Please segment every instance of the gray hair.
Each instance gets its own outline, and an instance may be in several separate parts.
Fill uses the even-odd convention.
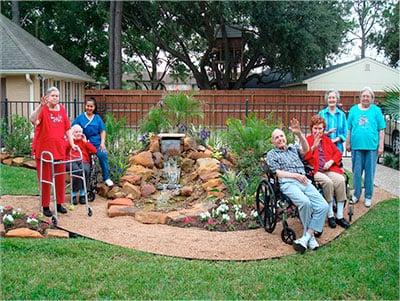
[[[340,100],[340,94],[337,90],[333,89],[328,90],[325,94],[324,99],[325,97],[325,101],[327,101],[330,93],[335,93],[335,95],[338,101]]]
[[[373,101],[375,98],[375,96],[373,90],[369,87],[367,86],[363,88],[360,93],[360,98],[362,94],[366,91],[368,91],[370,94],[372,98]]]
[[[49,94],[54,91],[59,93],[59,89],[57,87],[53,86],[51,87],[49,87],[46,91],[46,95],[50,95]]]

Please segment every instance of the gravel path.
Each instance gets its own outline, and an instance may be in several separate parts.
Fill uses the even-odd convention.
[[[281,241],[280,234],[282,228],[280,223],[271,235],[262,229],[228,232],[212,232],[195,228],[182,228],[163,225],[147,225],[137,222],[131,217],[124,217],[108,218],[106,214],[106,200],[98,197],[92,204],[94,213],[92,217],[87,217],[85,209],[82,205],[60,217],[59,226],[64,229],[84,236],[112,244],[161,255],[186,258],[214,260],[254,260],[279,257],[295,253],[292,246],[287,245]],[[21,208],[30,213],[38,211],[38,197],[16,196],[1,196],[0,201],[1,206],[8,204]],[[319,240],[320,244],[325,244],[337,237],[344,230],[341,228],[331,229],[326,226],[323,235]],[[374,206],[377,202],[394,197],[391,194],[377,187],[374,198]],[[360,201],[355,207],[355,214],[353,218],[353,222],[368,211]],[[290,223],[298,235],[301,231],[301,226],[298,219],[291,219]]]

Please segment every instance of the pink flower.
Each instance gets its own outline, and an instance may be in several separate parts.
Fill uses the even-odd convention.
[[[4,210],[12,210],[13,208],[13,206],[11,205],[6,205],[4,208]]]
[[[186,224],[188,224],[192,222],[194,220],[192,219],[194,218],[187,216],[183,219],[183,223]]]
[[[216,221],[211,218],[209,220],[208,218],[207,224],[210,225],[215,225],[216,223]]]

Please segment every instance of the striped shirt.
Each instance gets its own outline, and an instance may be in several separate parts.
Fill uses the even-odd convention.
[[[267,163],[272,172],[276,172],[277,170],[281,170],[294,173],[303,174],[304,176],[305,172],[304,165],[299,155],[299,146],[291,144],[284,150],[279,149],[275,148],[271,150],[267,153]]]
[[[345,114],[341,109],[337,108],[334,114],[330,112],[328,107],[324,108],[326,109],[321,110],[318,114],[320,116],[325,120],[326,124],[326,131],[334,128],[337,130],[329,134],[329,138],[334,139],[338,137],[341,139],[335,144],[342,153],[344,150],[343,143],[346,139],[347,134],[348,130],[348,127]]]

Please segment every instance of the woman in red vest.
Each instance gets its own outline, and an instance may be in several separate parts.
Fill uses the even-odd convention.
[[[54,161],[62,161],[66,159],[66,137],[72,148],[77,149],[70,132],[70,122],[63,106],[59,102],[59,91],[56,87],[52,87],[47,90],[46,94],[42,99],[41,103],[31,115],[30,119],[35,126],[35,135],[32,147],[32,151],[36,159],[38,180],[40,177],[40,158],[43,151],[47,151],[52,153]],[[55,177],[55,186],[57,205],[57,212],[64,213],[68,212],[62,205],[65,200],[65,164],[55,164],[54,169],[55,173],[62,173]],[[52,217],[52,213],[49,207],[50,201],[50,184],[42,183],[41,191],[43,214],[48,217]],[[42,180],[51,181],[51,163],[43,163],[43,171]],[[46,157],[44,159],[51,159]]]
[[[351,225],[345,220],[343,215],[346,196],[346,186],[344,174],[344,170],[341,165],[342,155],[336,146],[328,136],[324,134],[326,126],[325,120],[321,117],[315,114],[311,119],[310,127],[312,132],[306,139],[311,149],[305,154],[304,158],[308,163],[312,165],[314,178],[317,183],[321,184],[325,198],[329,204],[328,219],[328,223],[331,228],[335,228],[337,224],[346,229]],[[333,208],[334,195],[336,199],[337,210],[335,219]]]

